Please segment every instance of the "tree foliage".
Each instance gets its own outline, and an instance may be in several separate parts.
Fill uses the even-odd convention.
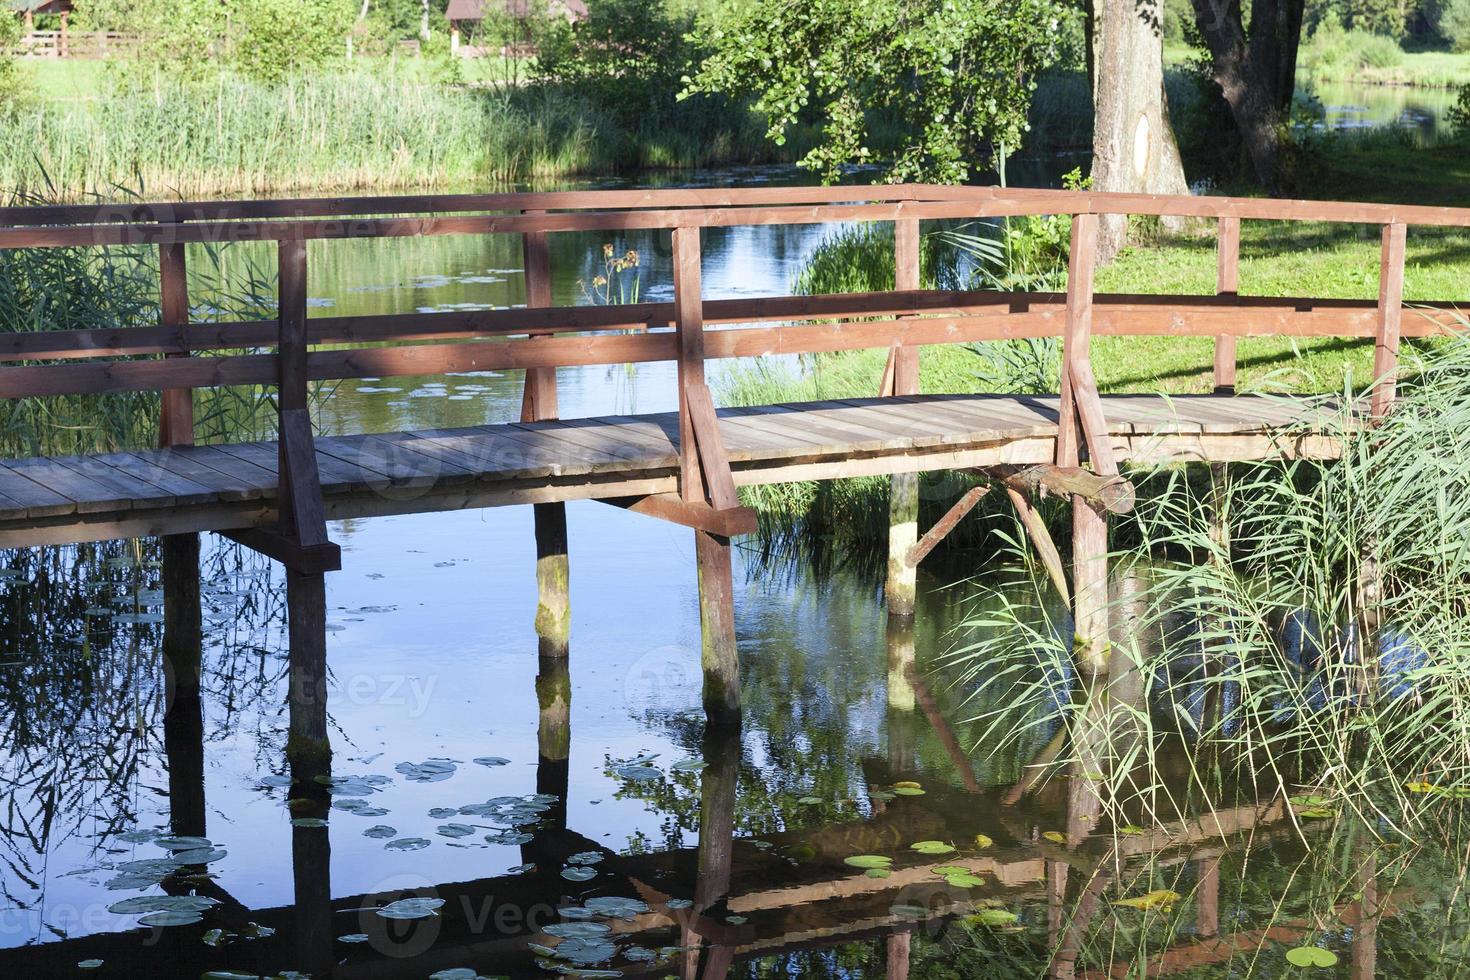
[[[781,144],[798,125],[815,123],[821,136],[801,163],[834,181],[845,165],[887,158],[889,180],[965,181],[992,160],[998,147],[1019,145],[1038,72],[1056,59],[1061,5],[1053,0],[752,0],[723,21],[699,32],[697,40],[711,50],[686,83],[684,94],[717,93],[748,97],[767,118],[770,138]]]
[[[540,80],[571,85],[609,110],[631,116],[671,100],[694,55],[687,36],[694,26],[693,14],[673,12],[662,3],[648,0],[592,0],[585,20],[572,24],[561,18],[553,18],[538,44],[536,74]]]

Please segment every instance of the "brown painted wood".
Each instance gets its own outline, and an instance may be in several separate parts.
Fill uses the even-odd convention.
[[[676,352],[680,418],[679,439],[681,495],[687,503],[708,502],[709,497],[700,463],[694,420],[688,398],[691,387],[705,385],[705,356],[701,264],[700,232],[698,228],[675,228],[672,233],[676,334]]]
[[[1406,227],[1401,223],[1393,223],[1384,227],[1382,235],[1377,336],[1375,340],[1374,386],[1371,398],[1371,414],[1377,419],[1386,414],[1394,400],[1402,315],[1402,298],[1405,271]]]
[[[1240,219],[1231,216],[1218,219],[1217,262],[1217,293],[1222,296],[1237,296],[1239,286]],[[1221,333],[1215,338],[1214,379],[1215,391],[1220,394],[1233,393],[1235,388],[1237,340],[1234,335]]]
[[[1093,306],[1092,295],[1095,268],[1098,220],[1096,214],[1078,214],[1073,219],[1068,281],[1067,325],[1064,340],[1064,372],[1068,380],[1063,388],[1064,396],[1061,424],[1068,440],[1076,440],[1076,429],[1071,426],[1066,412],[1065,393],[1070,391],[1074,408],[1085,437],[1092,467],[1098,474],[1115,474],[1117,470],[1108,436],[1108,427],[1091,365],[1090,348]]]
[[[160,246],[160,324],[163,329],[176,331],[181,335],[187,328],[189,316],[185,246],[177,244]],[[194,440],[192,390],[186,389],[164,389],[161,398],[159,440],[159,446],[191,445]],[[185,352],[170,352],[165,357],[187,357]]]
[[[758,515],[750,508],[738,507],[720,510],[702,502],[688,503],[676,494],[654,494],[642,497],[620,498],[608,498],[604,502],[638,513],[728,538],[756,532]]]
[[[925,534],[907,553],[905,560],[910,567],[916,567],[954,528],[979,502],[990,488],[983,485],[970,488]]]
[[[900,291],[918,291],[920,287],[920,263],[921,249],[920,222],[914,218],[904,218],[894,222],[896,266],[895,288]],[[919,390],[919,348],[912,345],[901,345],[893,349],[893,393],[899,395],[917,394]]]

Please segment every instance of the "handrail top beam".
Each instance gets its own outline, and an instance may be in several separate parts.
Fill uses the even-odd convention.
[[[44,247],[50,245],[113,245],[306,238],[404,237],[422,235],[647,229],[783,224],[1097,213],[1208,218],[1470,227],[1470,209],[1439,206],[986,187],[954,187],[916,184],[786,188],[621,190],[240,201],[0,207],[0,247]]]

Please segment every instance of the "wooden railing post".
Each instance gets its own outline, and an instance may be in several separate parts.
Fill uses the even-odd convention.
[[[1217,262],[1217,296],[1238,296],[1240,233],[1240,219],[1228,216],[1218,219]],[[1214,389],[1216,394],[1234,395],[1236,381],[1236,358],[1237,338],[1232,334],[1220,333],[1215,339],[1214,374]]]
[[[1067,291],[1067,310],[1063,349],[1062,377],[1056,461],[1061,466],[1078,465],[1081,438],[1085,438],[1092,470],[1099,475],[1113,475],[1118,472],[1090,358],[1094,280],[1098,227],[1096,214],[1075,214],[1072,224]],[[1073,495],[1073,601],[1077,661],[1084,667],[1095,672],[1106,670],[1109,617],[1108,612],[1107,564],[1108,530],[1106,511],[1083,496]]]
[[[1395,397],[1402,312],[1402,301],[1405,271],[1406,227],[1403,223],[1391,223],[1383,227],[1374,365],[1374,386],[1370,401],[1371,415],[1376,419],[1382,418],[1389,410]]]
[[[165,359],[187,357],[187,329],[189,318],[189,305],[186,274],[185,246],[179,242],[159,245],[160,273],[160,326],[176,331],[179,353],[165,353]],[[165,447],[194,444],[192,389],[165,389],[161,395],[159,435],[159,447]]]
[[[917,566],[908,562],[908,555],[917,542],[919,474],[901,473],[891,476],[889,546],[885,598],[889,616],[905,619],[913,616],[916,602]],[[895,254],[895,288],[900,291],[917,291],[920,287],[920,227],[918,219],[900,218],[894,222]],[[885,396],[903,396],[919,394],[919,348],[899,341],[891,346],[881,394]]]
[[[565,503],[556,502],[533,505],[538,603],[534,622],[542,657],[566,657],[569,651],[570,608],[568,539]],[[545,231],[526,231],[522,237],[527,309],[549,308],[552,304],[552,285],[548,237]],[[527,422],[555,419],[558,415],[556,368],[529,368],[525,374],[521,420]],[[522,214],[543,214],[539,211],[523,211]]]
[[[718,420],[706,382],[703,302],[702,298],[700,228],[696,226],[675,227],[672,232],[679,397],[680,494],[685,504],[705,504],[719,511],[740,507],[718,426]],[[695,537],[702,640],[703,698],[708,719],[719,724],[738,724],[740,717],[740,683],[734,619],[732,558],[729,537],[696,528]]]

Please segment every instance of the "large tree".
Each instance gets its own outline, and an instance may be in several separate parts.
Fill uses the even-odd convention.
[[[815,124],[820,137],[801,163],[833,181],[848,163],[885,160],[889,179],[961,183],[988,167],[1000,147],[1016,148],[1020,144],[1037,72],[1055,60],[1062,10],[1056,0],[750,0],[700,36],[711,52],[692,75],[685,94],[715,92],[748,97],[768,119],[771,137],[781,143],[798,125]]]
[[[1090,63],[1094,110],[1092,181],[1096,190],[1140,193],[1187,194],[1189,189],[1169,116],[1164,86],[1162,36],[1163,0],[1097,0],[1090,11]],[[1127,224],[1125,215],[1106,215],[1100,221],[1099,258],[1110,259],[1125,242]]]
[[[1247,26],[1241,0],[1192,0],[1200,34],[1210,52],[1212,75],[1220,87],[1263,188],[1275,197],[1292,189],[1291,143],[1287,123],[1295,88],[1296,61],[1301,40],[1304,0],[1252,0]]]

